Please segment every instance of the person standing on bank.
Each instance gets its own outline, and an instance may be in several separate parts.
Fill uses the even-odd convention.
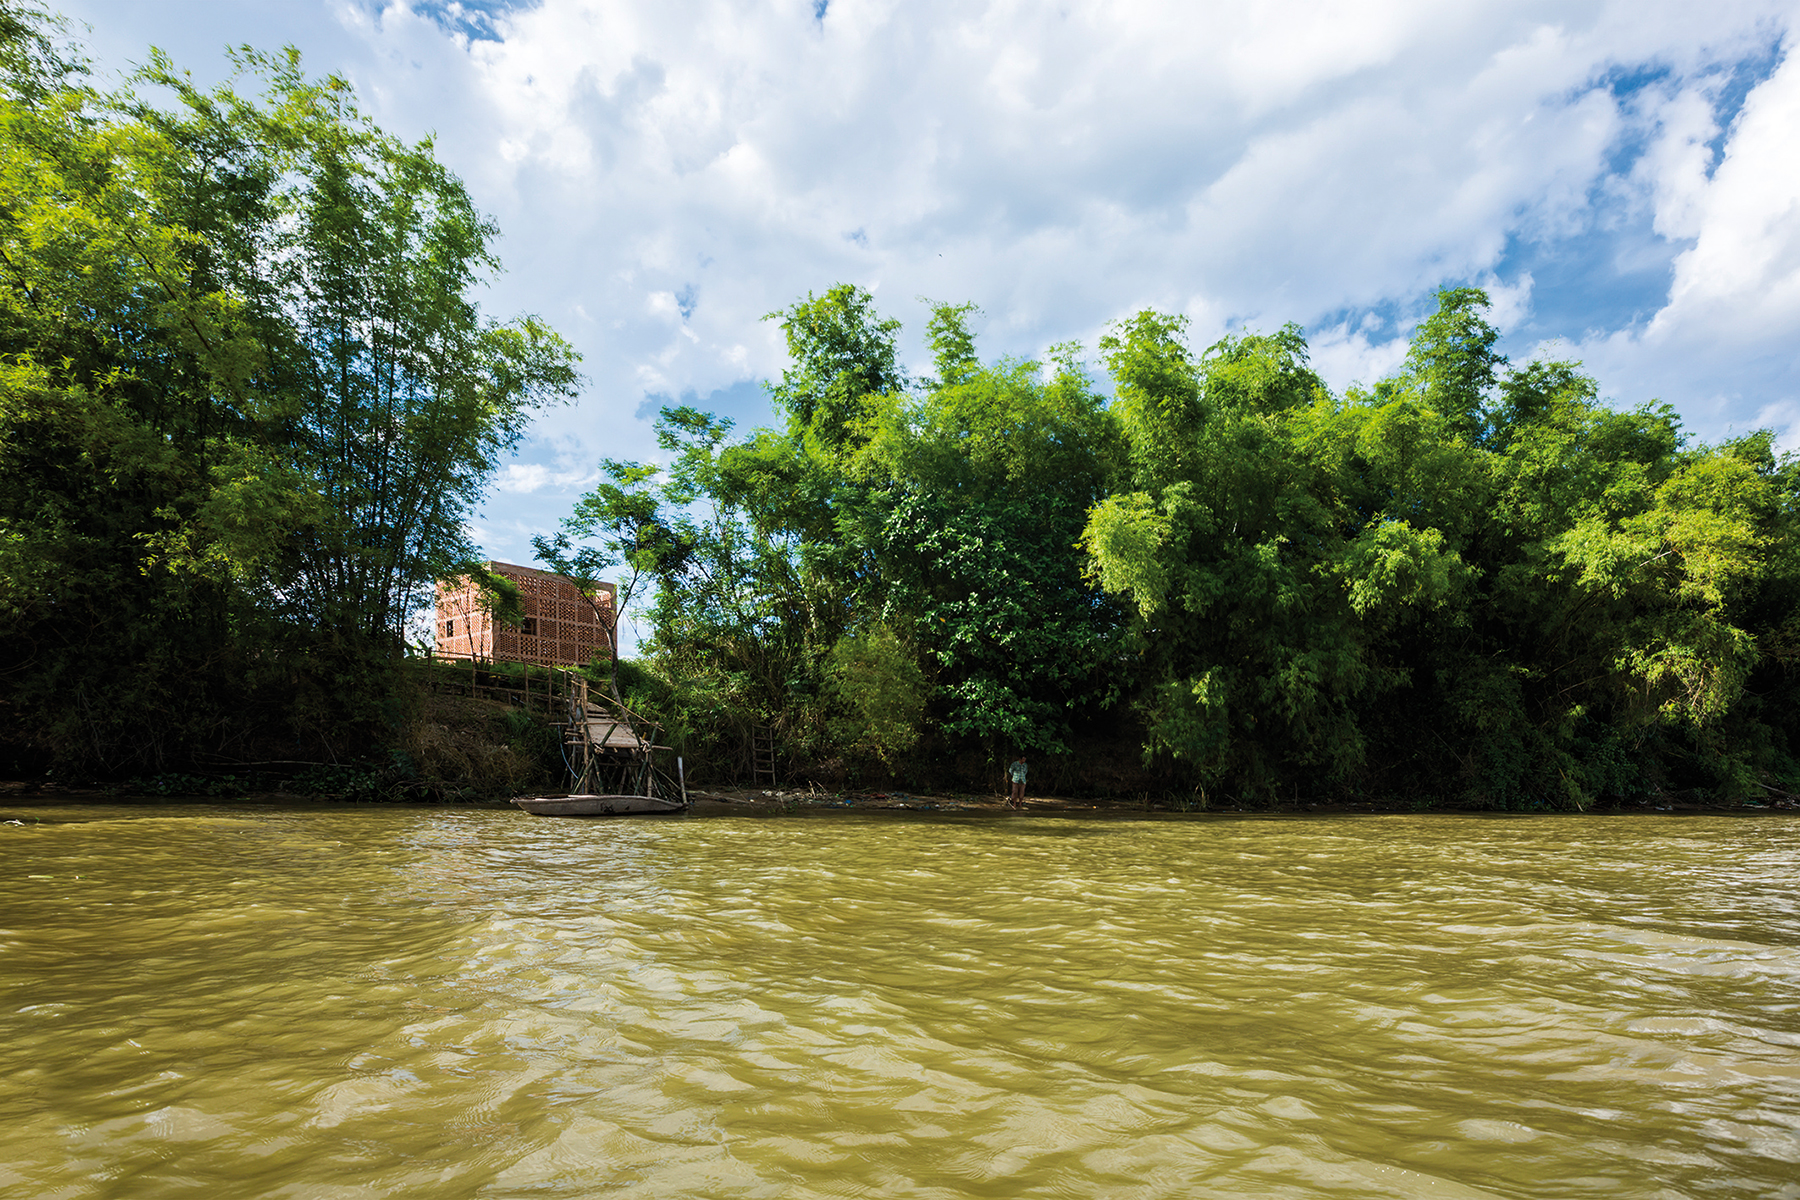
[[[1013,761],[1008,770],[1011,782],[1011,792],[1009,800],[1009,807],[1021,810],[1024,806],[1024,792],[1028,769],[1026,759],[1021,755]]]

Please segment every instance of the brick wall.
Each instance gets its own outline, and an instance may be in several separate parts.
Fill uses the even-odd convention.
[[[527,567],[493,561],[486,566],[494,573],[504,575],[520,589],[523,614],[519,625],[497,626],[490,615],[481,609],[479,589],[467,579],[440,581],[437,590],[436,650],[439,655],[561,666],[584,664],[597,656],[604,659],[610,651],[606,624],[612,620],[614,587],[603,583],[597,600],[599,615],[572,584],[557,576]]]

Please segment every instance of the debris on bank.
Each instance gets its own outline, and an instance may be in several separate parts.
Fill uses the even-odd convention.
[[[1014,812],[1001,794],[911,793],[900,791],[828,791],[817,788],[722,787],[690,788],[689,795],[699,810],[789,814],[832,811],[894,811],[996,814]],[[1277,807],[1258,807],[1229,803],[1204,807],[1164,797],[1071,798],[1038,796],[1026,798],[1025,813],[1140,815],[1159,817],[1200,816],[1268,816],[1423,815],[1516,816],[1533,814],[1479,809],[1446,804],[1429,806],[1382,802],[1318,803],[1302,801]],[[1662,795],[1590,807],[1587,815],[1767,813],[1771,815],[1800,813],[1800,796],[1778,795],[1763,801],[1719,801],[1693,796]],[[1547,805],[1533,811],[1539,816],[1558,813]]]
[[[689,787],[689,797],[694,801],[780,812],[795,812],[805,810],[837,810],[947,812],[1005,807],[1000,797],[948,795],[918,795],[899,791],[885,792],[825,791],[814,789],[697,789]]]

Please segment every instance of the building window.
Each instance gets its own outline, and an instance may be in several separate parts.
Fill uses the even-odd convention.
[[[534,636],[538,633],[537,626],[537,619],[534,617],[524,617],[521,621],[521,633],[528,636]]]
[[[455,624],[454,620],[447,620],[445,623],[445,635],[447,638],[455,636]]]

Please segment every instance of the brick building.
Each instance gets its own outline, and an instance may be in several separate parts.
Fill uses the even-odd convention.
[[[615,619],[615,586],[602,583],[594,605],[589,603],[569,581],[552,573],[502,562],[488,562],[487,570],[505,577],[518,587],[522,601],[522,618],[518,625],[498,625],[482,605],[479,588],[469,579],[439,581],[436,594],[436,653],[442,656],[562,666],[586,664],[595,657],[606,658],[610,652],[608,627]]]

